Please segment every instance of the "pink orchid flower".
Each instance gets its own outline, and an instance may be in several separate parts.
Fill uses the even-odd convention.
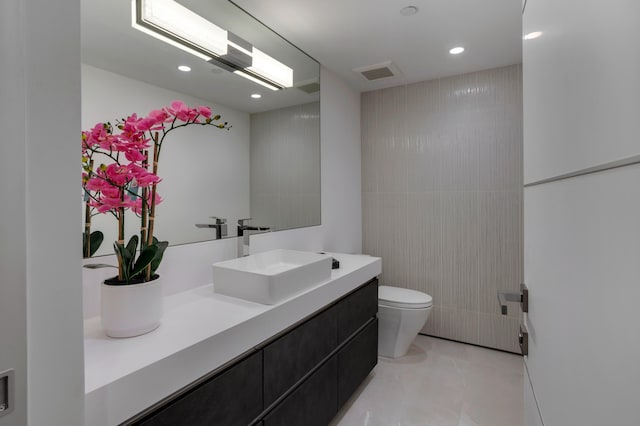
[[[122,191],[121,189],[117,187],[110,186],[108,187],[104,187],[101,191],[102,196],[106,198],[113,199],[118,199],[118,201],[121,197]]]
[[[156,125],[158,125],[162,126],[163,123],[172,121],[172,119],[169,113],[164,109],[159,109],[161,110],[154,110],[150,112],[147,118],[148,118],[154,121]]]
[[[87,181],[86,185],[86,189],[92,191],[102,191],[102,190],[111,186],[107,181],[102,178],[96,177],[92,177]]]
[[[146,117],[138,122],[136,125],[137,126],[137,130],[143,132],[148,131],[154,127],[157,123],[157,122],[154,118]]]
[[[129,161],[134,162],[140,162],[146,160],[146,156],[141,153],[138,149],[130,149],[125,152],[125,156]]]
[[[104,172],[108,180],[114,184],[118,186],[123,186],[128,183],[131,179],[129,175],[129,170],[127,166],[121,166],[114,163],[107,166],[106,170]]]
[[[155,183],[157,184],[157,183],[161,182],[161,180],[158,176],[153,174],[154,173],[146,173],[136,178],[138,183],[139,188],[140,187],[147,187]]]
[[[211,108],[207,106],[198,106],[197,109],[198,113],[204,117],[206,118],[210,118],[212,114]]]
[[[126,203],[122,201],[118,198],[110,197],[100,197],[98,201],[94,201],[90,202],[90,206],[96,208],[99,213],[104,213],[116,210],[122,207],[126,207]]]
[[[182,121],[189,121],[190,117],[191,110],[181,101],[171,101],[171,107],[167,109],[169,113],[174,116],[178,119]]]

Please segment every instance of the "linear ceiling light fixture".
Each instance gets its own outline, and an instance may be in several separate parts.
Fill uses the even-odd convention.
[[[132,0],[132,27],[190,53],[202,59],[271,89],[278,90],[293,86],[293,70],[287,66],[254,47],[248,42],[221,28],[173,0]]]

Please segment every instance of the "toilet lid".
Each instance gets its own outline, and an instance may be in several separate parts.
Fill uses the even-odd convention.
[[[387,286],[379,286],[378,295],[379,303],[386,306],[390,306],[402,308],[412,308],[410,309],[426,308],[432,306],[432,297],[425,293],[409,289]]]

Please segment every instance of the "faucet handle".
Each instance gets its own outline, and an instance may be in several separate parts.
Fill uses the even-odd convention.
[[[219,218],[215,216],[211,216],[208,218],[215,220],[217,225],[221,224],[225,224],[227,221],[227,219],[225,218]]]
[[[242,219],[238,219],[238,225],[240,226],[244,226],[246,223],[247,222],[252,220],[252,218],[244,218]]]

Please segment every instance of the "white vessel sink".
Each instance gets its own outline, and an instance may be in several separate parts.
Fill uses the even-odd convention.
[[[214,292],[263,304],[272,305],[323,282],[328,281],[331,277],[331,257],[327,255],[299,251],[279,249],[221,262],[215,263],[213,267]]]

